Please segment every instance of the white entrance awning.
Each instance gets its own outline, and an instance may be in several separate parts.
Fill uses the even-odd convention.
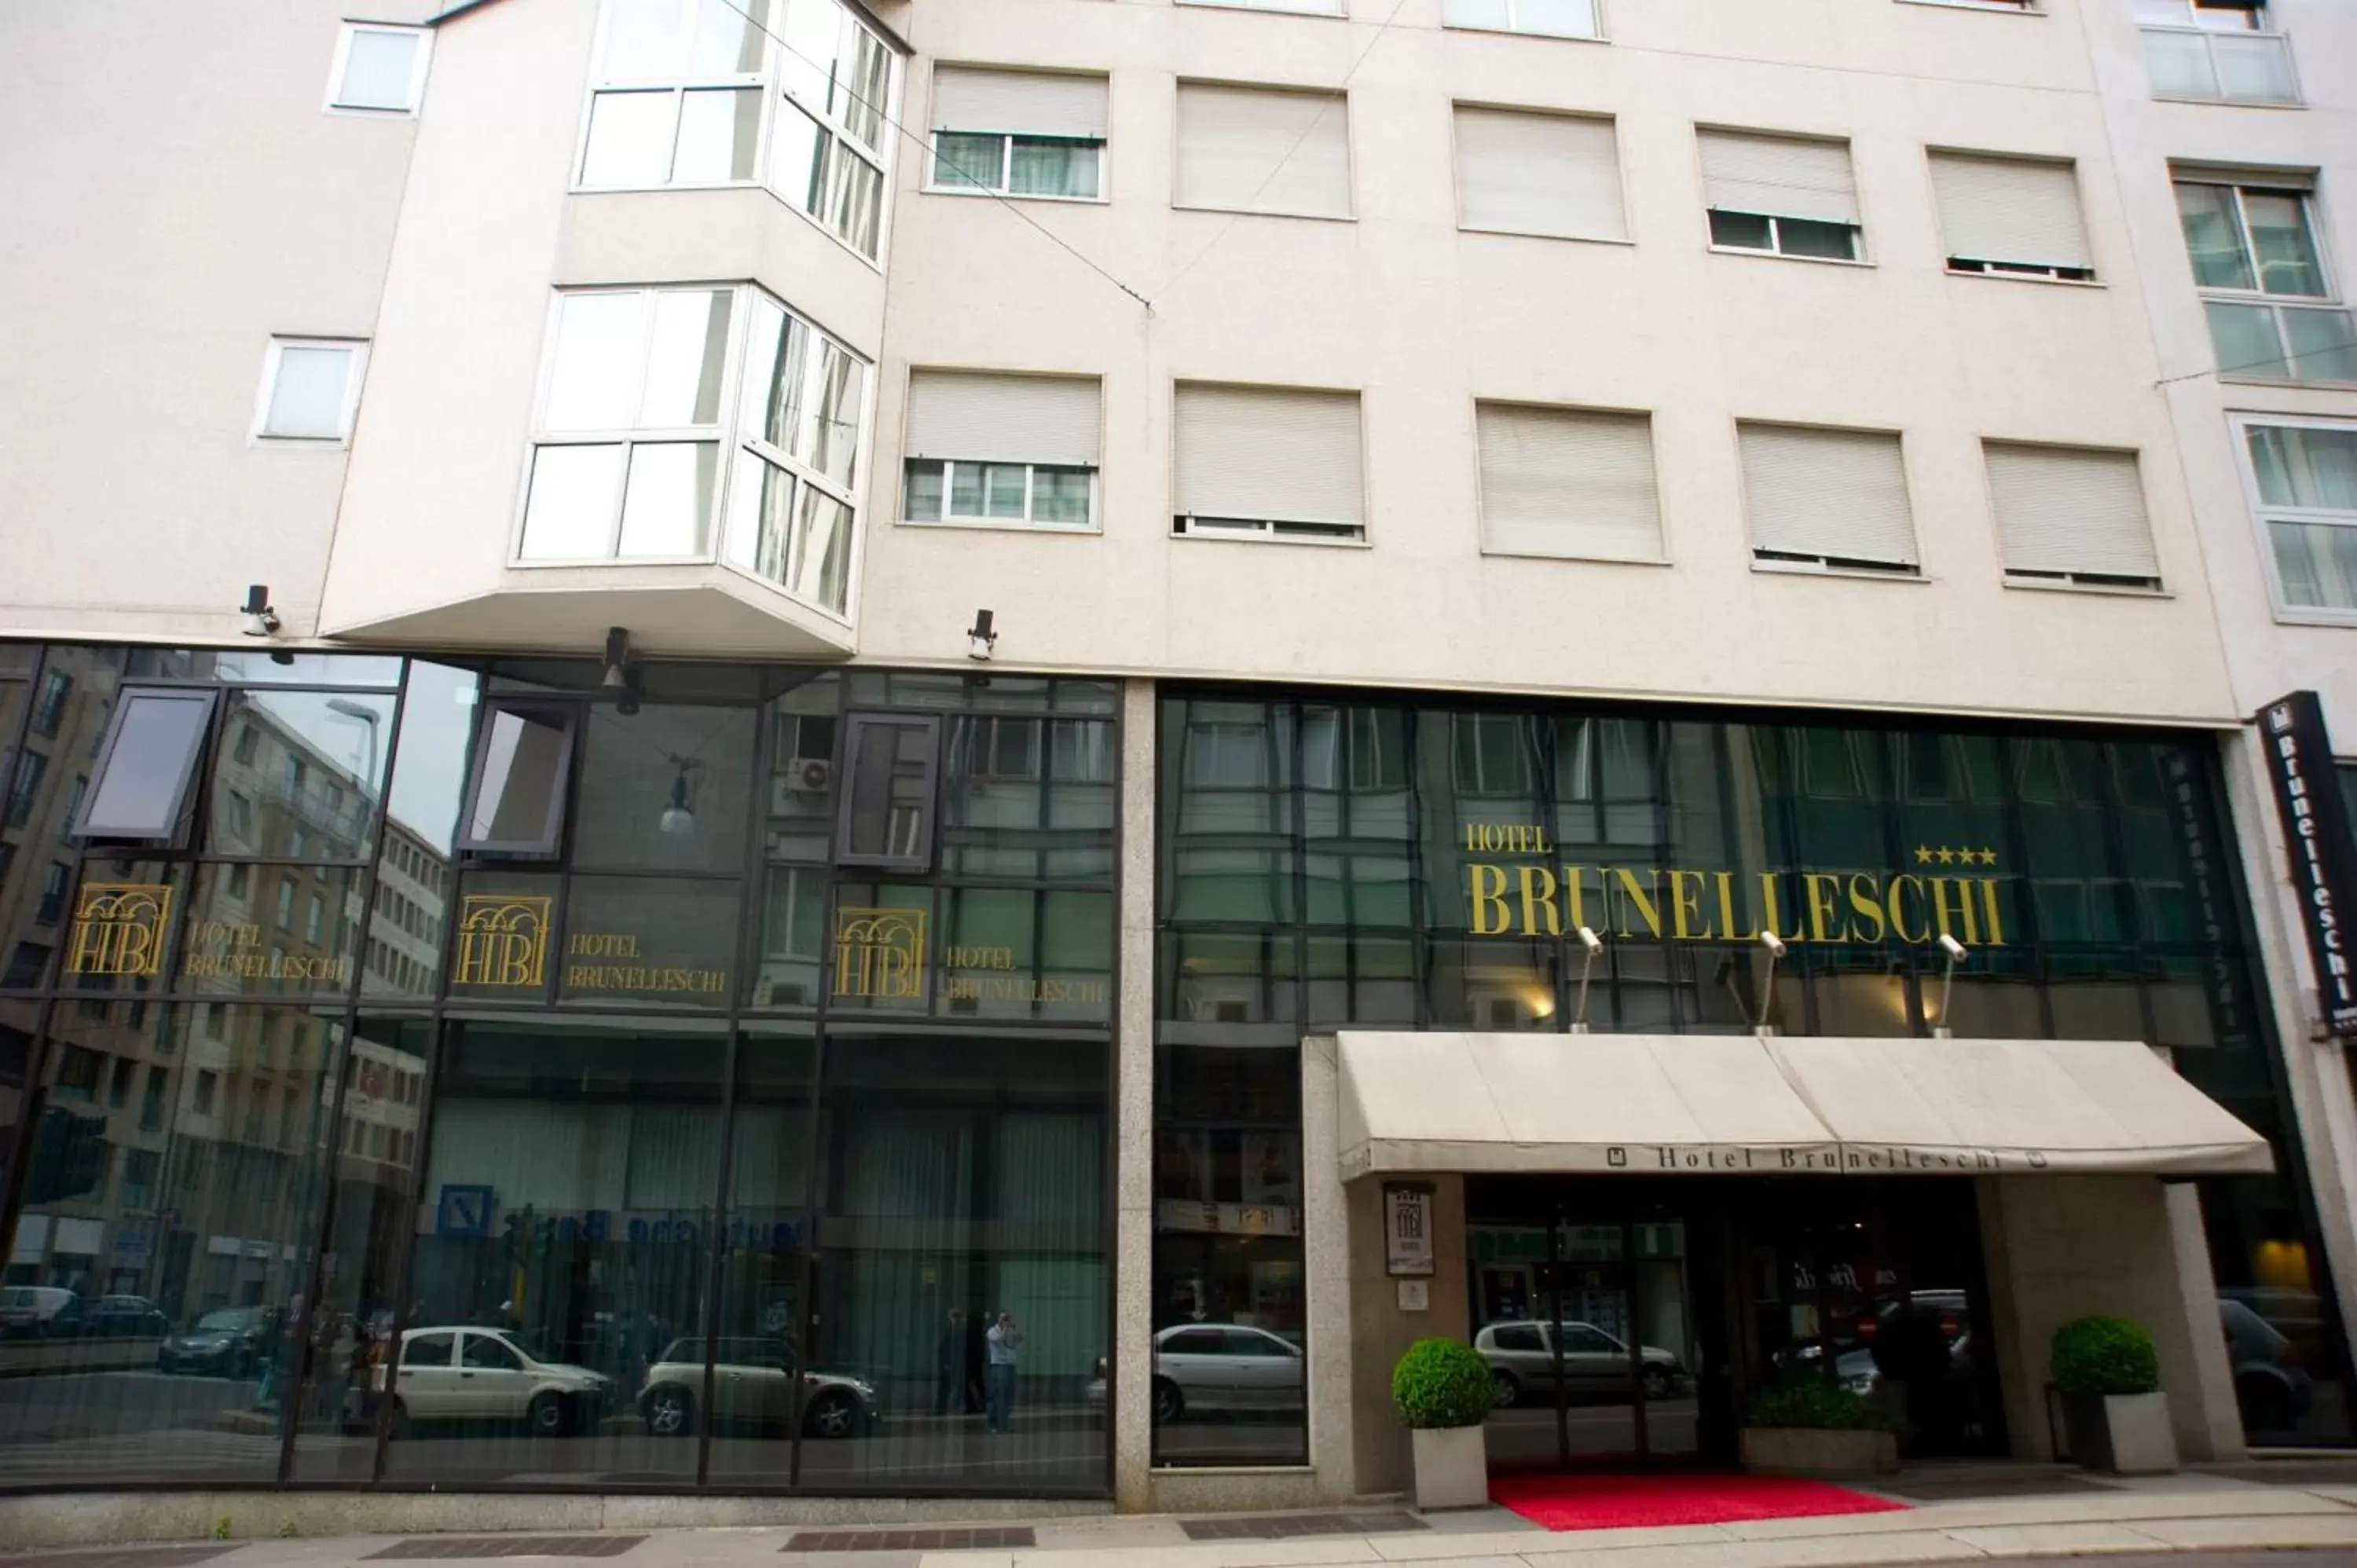
[[[2002,1174],[2038,1171],[2187,1175],[2265,1172],[2273,1167],[2267,1144],[2137,1042],[1367,1032],[1338,1034],[1341,1175],[1435,1173]]]

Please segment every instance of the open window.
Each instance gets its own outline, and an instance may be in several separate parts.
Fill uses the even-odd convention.
[[[554,858],[561,839],[578,719],[577,710],[563,705],[495,702],[487,707],[462,811],[457,846],[461,853],[522,858]]]
[[[203,753],[218,696],[215,690],[127,687],[121,693],[102,744],[91,784],[71,825],[70,835],[80,843],[112,841],[175,843],[186,834],[196,765]]]
[[[876,714],[852,714],[847,721],[836,857],[839,865],[918,871],[929,869],[931,865],[940,733],[939,717],[890,717]]]

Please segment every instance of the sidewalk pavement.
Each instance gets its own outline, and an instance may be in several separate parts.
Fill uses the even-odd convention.
[[[1992,1564],[2034,1558],[2331,1549],[2325,1557],[2277,1558],[2283,1568],[2357,1563],[2357,1464],[2222,1466],[2152,1478],[2096,1477],[2051,1466],[1916,1469],[1889,1484],[1889,1494],[1912,1505],[1903,1511],[1710,1525],[1548,1532],[1499,1508],[1418,1517],[1397,1504],[1244,1519],[1111,1515],[974,1525],[989,1545],[954,1526],[834,1528],[787,1525],[665,1530],[642,1536],[352,1538],[253,1541],[167,1560],[143,1547],[0,1558],[0,1568],[179,1568],[201,1556],[209,1568],[329,1568],[405,1558],[449,1563],[516,1556],[624,1558],[619,1568],[1816,1568],[1958,1562]],[[999,1543],[1009,1528],[1031,1534],[1031,1544]],[[1249,1529],[1275,1538],[1232,1538]]]

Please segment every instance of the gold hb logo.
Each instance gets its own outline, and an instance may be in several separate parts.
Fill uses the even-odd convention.
[[[471,895],[462,897],[454,984],[516,988],[538,987],[544,983],[553,900],[546,896]]]
[[[67,970],[77,973],[154,976],[160,973],[175,890],[169,884],[92,884],[81,887]]]
[[[844,907],[838,909],[834,990],[837,996],[921,1001],[924,995],[927,912],[921,909]]]

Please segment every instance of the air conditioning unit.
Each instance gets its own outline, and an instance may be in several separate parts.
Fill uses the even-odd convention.
[[[826,758],[797,758],[790,763],[788,770],[791,788],[798,792],[824,793],[830,789],[832,781],[832,763]]]

